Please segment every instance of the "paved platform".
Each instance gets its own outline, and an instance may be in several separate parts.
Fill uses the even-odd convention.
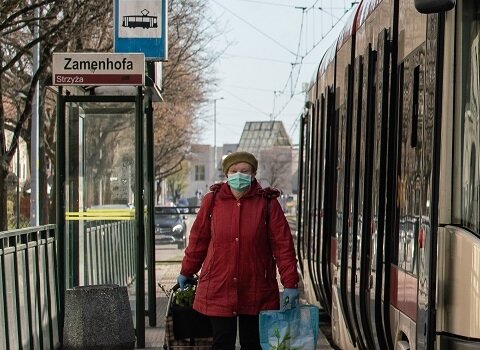
[[[145,349],[163,349],[165,330],[165,316],[168,299],[164,292],[157,285],[157,323],[156,327],[148,327],[148,319],[146,319]],[[157,254],[156,275],[157,283],[160,283],[168,291],[175,285],[177,276],[180,270],[180,264],[181,254],[176,254],[178,256],[170,257],[168,261],[164,260]],[[328,342],[328,334],[322,333],[322,328],[328,330],[328,325],[325,327],[321,327],[321,332],[317,345],[317,349],[321,350],[334,349]]]

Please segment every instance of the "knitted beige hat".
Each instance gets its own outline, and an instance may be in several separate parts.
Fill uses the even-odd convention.
[[[258,166],[258,162],[254,155],[250,153],[241,151],[239,152],[235,152],[230,154],[226,157],[224,159],[222,163],[222,166],[224,174],[227,174],[230,167],[236,163],[245,162],[251,165],[253,169],[253,172],[256,172]]]

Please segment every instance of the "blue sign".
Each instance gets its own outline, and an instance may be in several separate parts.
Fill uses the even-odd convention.
[[[167,46],[168,31],[167,28],[167,0],[114,0],[114,52],[119,53],[144,53],[146,60],[157,61],[166,60],[168,51]]]

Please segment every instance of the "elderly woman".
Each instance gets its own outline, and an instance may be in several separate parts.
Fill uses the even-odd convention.
[[[279,191],[271,188],[262,188],[255,178],[258,163],[254,155],[246,152],[236,152],[227,156],[223,161],[223,171],[227,177],[227,182],[210,186],[211,192],[206,194],[190,233],[189,243],[185,251],[180,274],[177,280],[182,289],[188,280],[201,269],[193,308],[211,319],[213,334],[213,349],[235,349],[238,317],[240,344],[243,349],[260,349],[258,317],[260,311],[278,309],[280,300],[276,271],[277,266],[283,287],[282,308],[298,299],[297,285],[299,281],[296,265],[297,261],[290,229],[280,205],[276,199],[279,195]]]

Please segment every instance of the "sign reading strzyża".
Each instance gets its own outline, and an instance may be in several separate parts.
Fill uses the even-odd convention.
[[[53,53],[52,77],[53,85],[78,85],[82,86],[87,85],[144,85],[145,77],[145,59],[144,54],[137,53],[131,54],[101,53]]]

